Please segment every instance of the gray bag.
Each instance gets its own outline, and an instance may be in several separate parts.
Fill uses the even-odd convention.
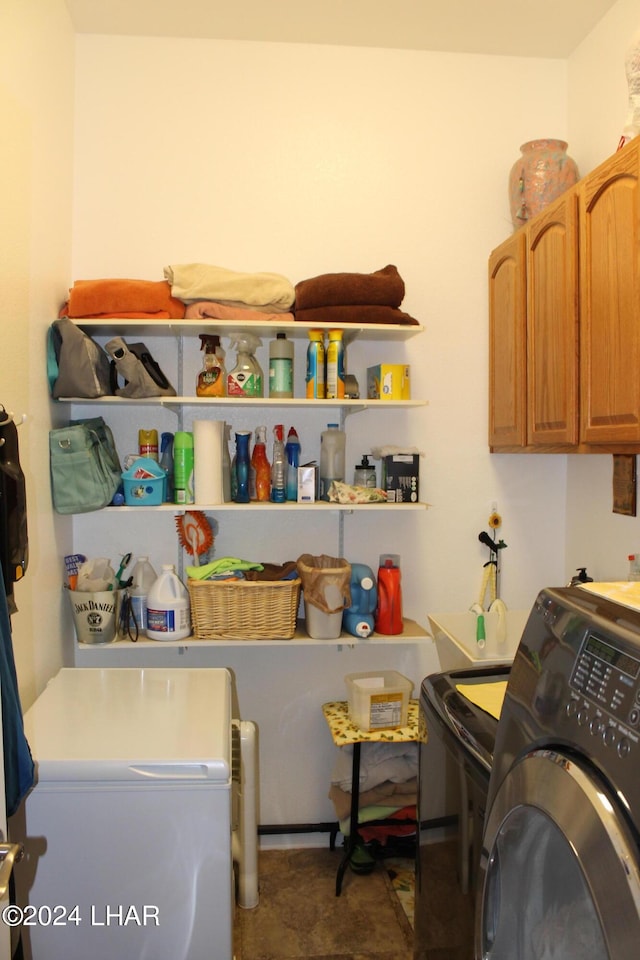
[[[68,318],[64,317],[55,321],[49,329],[47,356],[48,379],[53,398],[70,397],[94,399],[111,394],[109,358],[103,349]]]
[[[127,344],[123,338],[115,337],[104,346],[111,359],[111,391],[117,396],[129,398],[143,398],[159,396],[176,396],[175,390],[144,343]],[[118,386],[118,374],[124,378],[124,386]]]

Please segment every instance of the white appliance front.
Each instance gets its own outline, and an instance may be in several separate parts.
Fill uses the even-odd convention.
[[[25,842],[25,858],[16,870],[18,904],[22,909],[22,930],[26,956],[38,960],[115,960],[232,960],[233,870],[231,851],[231,677],[225,669],[91,669],[61,669],[25,716],[25,728],[37,768],[37,783],[12,825],[12,836]],[[23,819],[23,836],[14,836]]]

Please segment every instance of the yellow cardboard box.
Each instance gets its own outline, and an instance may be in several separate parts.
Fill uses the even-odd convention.
[[[394,400],[410,400],[410,368],[408,364],[387,364],[383,363],[367,368],[367,399]]]

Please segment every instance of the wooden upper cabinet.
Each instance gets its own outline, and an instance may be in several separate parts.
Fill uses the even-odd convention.
[[[639,256],[640,191],[638,185],[640,150],[640,141],[637,137],[578,184],[580,236],[581,441],[591,444],[640,443],[640,281]]]
[[[525,242],[523,232],[519,231],[493,251],[489,260],[490,341],[489,346],[489,446],[496,449],[507,446],[522,446],[526,441],[526,301]]]
[[[578,307],[576,194],[569,190],[532,221],[525,231],[527,247],[527,431],[526,444],[536,446],[575,445],[578,441]]]

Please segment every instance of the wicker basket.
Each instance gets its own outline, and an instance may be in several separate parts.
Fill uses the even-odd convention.
[[[197,639],[220,640],[288,640],[294,637],[301,585],[300,578],[292,580],[264,581],[211,581],[191,579],[187,582],[191,605],[191,615],[193,634]]]

